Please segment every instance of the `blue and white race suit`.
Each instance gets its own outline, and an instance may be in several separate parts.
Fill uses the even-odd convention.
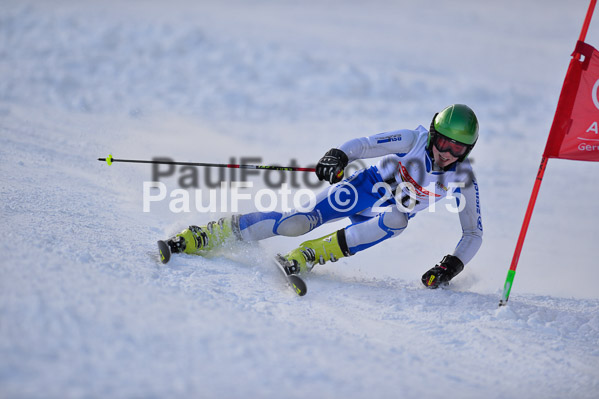
[[[325,223],[348,217],[352,223],[344,229],[348,249],[352,255],[404,232],[410,218],[433,203],[448,196],[455,198],[462,229],[462,236],[453,254],[465,264],[472,259],[480,247],[483,233],[480,206],[479,189],[469,161],[457,162],[444,170],[435,165],[427,149],[428,131],[420,125],[414,130],[404,129],[351,140],[337,147],[347,154],[350,162],[360,159],[382,157],[375,166],[360,170],[347,179],[319,193],[312,208],[285,212],[256,212],[242,215],[239,220],[242,239],[250,241],[260,240],[277,235],[298,236],[306,233]]]

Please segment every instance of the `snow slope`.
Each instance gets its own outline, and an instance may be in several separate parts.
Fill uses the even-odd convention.
[[[598,183],[596,164],[550,160],[525,246],[508,308],[496,308],[569,59],[588,5],[586,1],[461,2],[327,1],[125,2],[26,1],[5,1],[0,8],[0,215],[3,227],[0,268],[0,398],[117,397],[325,397],[593,398],[599,388],[599,296],[594,279],[596,263],[593,239],[599,232],[594,216]],[[158,262],[154,243],[190,224],[202,224],[219,216],[195,211],[173,213],[168,200],[151,204],[150,212],[143,212],[143,182],[151,180],[152,169],[144,165],[115,164],[110,167],[95,160],[111,153],[116,157],[145,159],[161,155],[184,161],[225,162],[253,156],[265,164],[313,164],[325,150],[353,137],[428,123],[434,112],[455,101],[471,104],[481,120],[481,137],[473,156],[481,191],[485,240],[482,249],[448,290],[429,291],[420,286],[419,276],[453,248],[461,235],[456,216],[438,207],[435,213],[421,212],[401,237],[329,266],[317,267],[307,279],[310,294],[298,299],[268,262],[273,253],[287,251],[307,238],[277,238],[227,249],[210,259],[180,255],[165,267]],[[199,176],[201,193],[190,190],[191,196],[207,199],[206,172],[214,180],[219,172],[202,170]],[[170,192],[180,187],[181,171],[163,180]],[[598,46],[599,25],[594,21],[587,39]],[[253,193],[266,186],[262,176],[252,176]],[[307,235],[314,238],[345,224],[340,222]],[[284,175],[287,182],[306,187],[301,178]]]

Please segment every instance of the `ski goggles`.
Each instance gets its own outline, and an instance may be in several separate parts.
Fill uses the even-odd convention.
[[[444,152],[448,152],[455,157],[459,158],[465,155],[469,150],[471,146],[461,143],[442,135],[437,132],[433,143],[437,150],[442,153]]]

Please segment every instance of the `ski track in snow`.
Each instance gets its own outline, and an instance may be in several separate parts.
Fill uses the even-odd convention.
[[[182,254],[165,266],[157,260],[155,242],[191,223],[207,222],[210,215],[172,214],[164,203],[146,214],[141,211],[141,182],[149,177],[148,167],[104,164],[95,159],[117,149],[134,157],[175,154],[183,160],[197,159],[198,152],[218,162],[231,156],[231,146],[267,152],[297,148],[300,155],[312,160],[315,150],[300,147],[333,131],[319,150],[347,138],[346,130],[375,132],[404,119],[415,124],[430,117],[423,97],[445,106],[456,93],[443,88],[444,80],[456,79],[457,97],[476,102],[487,122],[490,143],[481,143],[481,154],[489,154],[504,134],[524,140],[513,156],[534,173],[537,161],[524,154],[542,145],[542,138],[525,139],[526,125],[545,124],[556,103],[555,89],[539,99],[531,90],[543,85],[534,81],[526,88],[496,87],[472,77],[472,85],[455,71],[407,60],[398,68],[349,60],[345,63],[273,42],[255,41],[232,28],[230,36],[220,36],[190,22],[173,23],[152,8],[129,24],[130,11],[94,15],[95,7],[68,5],[50,13],[44,3],[11,4],[0,13],[0,172],[1,220],[4,228],[0,274],[0,398],[93,397],[332,397],[593,398],[599,389],[599,298],[579,298],[574,289],[564,288],[561,296],[547,295],[524,275],[515,282],[529,291],[514,290],[508,307],[497,309],[500,285],[479,281],[497,275],[504,279],[507,263],[495,249],[481,254],[480,272],[466,270],[450,289],[428,291],[417,280],[421,270],[396,275],[382,263],[403,256],[404,264],[415,264],[431,247],[417,227],[396,247],[318,267],[307,278],[308,296],[296,298],[270,261],[273,250],[284,251],[302,239],[233,246],[208,259]],[[521,218],[509,214],[502,198],[492,195],[492,185],[504,179],[516,185],[512,198],[524,203],[531,181],[513,182],[519,171],[492,161],[478,165],[489,190],[484,198],[491,227],[484,245],[514,244],[502,234],[514,235]],[[559,254],[538,250],[534,254],[546,261]],[[540,215],[556,212],[548,203],[541,203]],[[580,215],[582,233],[595,234]],[[561,177],[570,171],[565,167],[554,172]]]

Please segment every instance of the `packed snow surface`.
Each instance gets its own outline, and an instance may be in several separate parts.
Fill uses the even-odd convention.
[[[5,0],[0,7],[0,212],[3,227],[0,268],[0,398],[157,397],[254,398],[596,398],[599,387],[599,292],[596,287],[598,165],[550,159],[507,308],[497,306],[567,67],[588,5],[587,1],[339,1],[100,1],[96,2]],[[296,297],[271,263],[272,256],[345,225],[345,220],[296,238],[275,237],[259,243],[232,245],[210,258],[176,255],[167,266],[159,263],[155,243],[194,223],[200,225],[232,211],[218,183],[244,180],[252,184],[249,194],[285,182],[293,192],[324,190],[313,176],[284,172],[243,176],[239,170],[153,168],[148,165],[97,162],[98,157],[145,159],[168,157],[179,161],[313,165],[324,152],[352,138],[403,128],[427,127],[433,114],[451,103],[468,103],[480,117],[481,137],[472,155],[479,183],[485,236],[482,249],[446,290],[426,290],[419,277],[455,247],[461,235],[458,217],[439,203],[434,212],[420,212],[401,236],[338,262],[317,267],[306,277],[308,296]],[[144,193],[158,198],[158,189],[143,188],[158,173],[167,198],[144,203]],[[586,40],[599,47],[599,24],[594,20]],[[213,196],[218,199],[215,213],[197,210]],[[253,210],[256,204],[245,200],[238,211]]]

